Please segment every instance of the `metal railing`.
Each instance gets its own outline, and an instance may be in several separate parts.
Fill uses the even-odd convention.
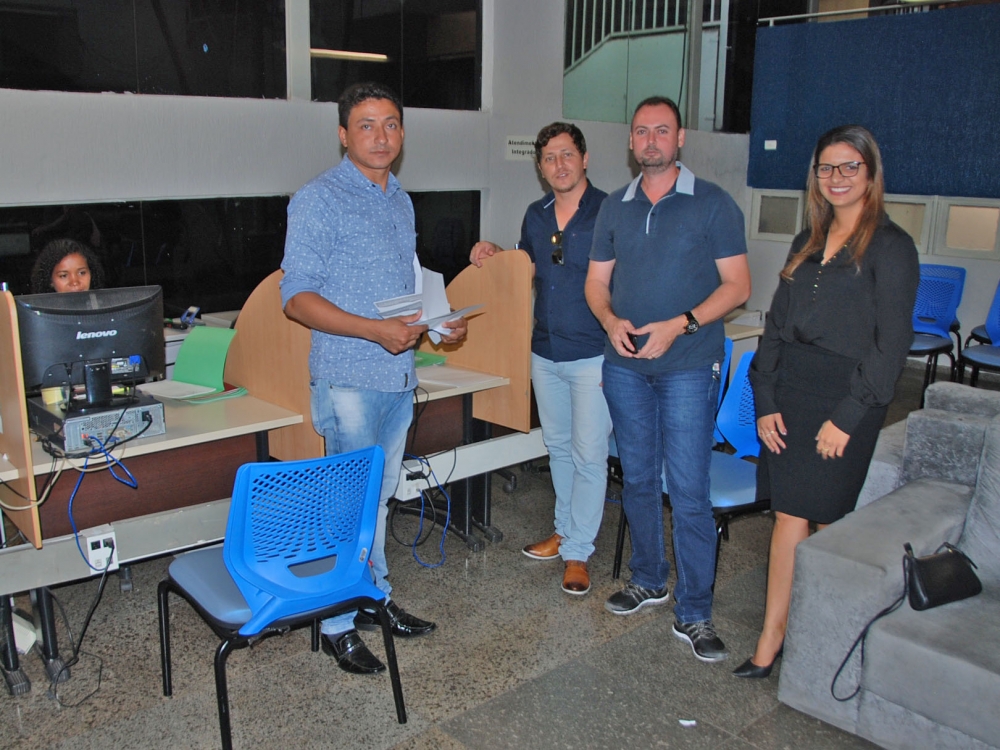
[[[758,25],[764,25],[773,26],[777,24],[808,21],[819,19],[835,20],[840,17],[856,18],[860,16],[901,14],[932,11],[944,6],[962,4],[968,4],[967,0],[916,0],[912,2],[905,2],[896,4],[793,15],[762,18],[757,21]]]
[[[564,67],[567,72],[577,66],[609,40],[681,30],[687,26],[688,0],[566,0],[566,38]],[[703,23],[706,27],[717,25],[721,19],[723,2],[719,0],[706,0]]]

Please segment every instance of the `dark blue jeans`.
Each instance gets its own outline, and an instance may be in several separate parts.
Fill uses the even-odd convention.
[[[672,509],[673,540],[677,571],[674,614],[681,623],[711,619],[712,591],[715,573],[716,532],[709,491],[709,477],[716,401],[719,383],[711,365],[650,376],[604,362],[603,385],[613,424],[624,477],[623,501],[632,540],[631,581],[644,588],[661,589],[666,583],[670,568],[665,553],[661,483],[661,467],[665,468]]]

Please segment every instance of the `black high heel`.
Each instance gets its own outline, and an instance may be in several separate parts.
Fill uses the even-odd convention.
[[[740,678],[757,679],[763,679],[769,677],[776,661],[782,656],[783,650],[783,643],[771,663],[765,666],[760,666],[753,663],[752,658],[748,658],[745,662],[733,671],[733,675]]]

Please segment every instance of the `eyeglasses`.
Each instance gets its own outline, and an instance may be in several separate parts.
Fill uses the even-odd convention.
[[[849,161],[838,165],[824,164],[816,164],[813,168],[815,176],[819,179],[827,179],[831,178],[835,169],[838,170],[843,177],[848,178],[853,177],[858,174],[861,165],[866,163],[862,161]]]
[[[552,258],[552,262],[557,265],[564,265],[563,246],[562,247],[563,234],[562,230],[551,234],[550,241],[553,246]]]

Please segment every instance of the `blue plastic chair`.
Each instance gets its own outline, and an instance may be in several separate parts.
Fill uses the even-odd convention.
[[[914,341],[909,351],[910,355],[927,357],[921,400],[923,405],[923,392],[930,383],[936,380],[938,357],[945,353],[950,359],[950,379],[955,380],[957,375],[957,358],[953,355],[954,346],[951,336],[957,317],[957,310],[961,302],[966,272],[963,267],[929,264],[922,264],[920,270],[920,279],[913,314]],[[959,348],[961,344],[960,333],[956,333]]]
[[[736,452],[732,454],[717,450],[712,452],[710,470],[710,493],[716,524],[717,540],[716,561],[721,553],[721,541],[729,539],[729,522],[740,515],[769,510],[769,500],[758,501],[756,497],[756,464],[742,459],[746,457],[758,457],[760,448],[756,433],[756,423],[752,387],[749,380],[749,367],[755,352],[746,352],[741,358],[717,415],[716,428]],[[620,514],[612,576],[615,580],[619,577],[623,557],[625,534],[628,526],[623,503]],[[664,467],[662,482],[665,499],[669,499]]]
[[[258,639],[307,624],[312,627],[312,651],[319,651],[319,620],[366,606],[379,612],[398,722],[407,722],[385,595],[373,584],[368,563],[375,532],[384,461],[383,449],[376,447],[317,459],[246,464],[237,471],[224,544],[180,555],[169,566],[168,577],[159,584],[158,595],[163,695],[172,695],[168,596],[171,592],[186,599],[222,641],[215,652],[215,675],[222,747],[232,746],[225,662],[232,651],[246,647]]]
[[[975,326],[966,339],[964,346],[968,347],[972,341],[984,344],[992,345],[996,342],[988,334],[986,323]],[[991,305],[989,315],[998,303],[998,297],[1000,297],[1000,284],[998,284]]]
[[[972,373],[970,377],[970,386],[976,387],[980,368],[1000,370],[1000,347],[991,343],[983,343],[969,346],[968,343],[960,355],[960,363],[958,368],[959,382],[964,381],[964,369],[966,364],[972,365]],[[989,342],[1000,342],[1000,285],[994,296],[984,325],[985,333]],[[975,336],[975,331],[970,336]]]

